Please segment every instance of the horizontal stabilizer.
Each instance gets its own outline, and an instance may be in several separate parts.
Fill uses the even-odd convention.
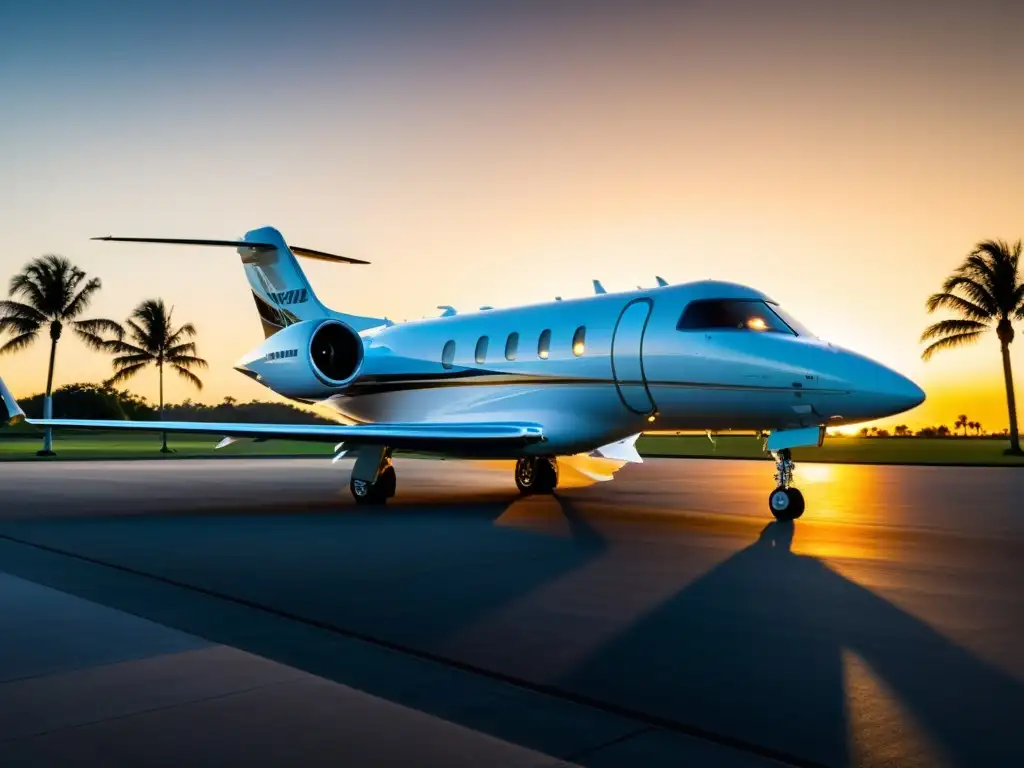
[[[242,248],[248,248],[259,251],[271,251],[279,247],[272,243],[201,239],[161,238],[139,238],[106,236],[91,238],[92,240],[107,241],[189,245]],[[365,265],[371,262],[358,259],[328,253],[312,249],[295,246],[288,246],[292,253],[298,256],[336,263],[344,263]]]

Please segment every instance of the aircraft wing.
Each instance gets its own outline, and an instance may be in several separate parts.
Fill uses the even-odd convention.
[[[56,419],[28,419],[0,378],[0,396],[5,404],[8,420],[24,421],[35,426],[63,429],[93,429],[128,431],[208,434],[234,438],[299,440],[337,444],[343,442],[348,446],[369,445],[386,445],[392,448],[447,451],[479,448],[496,449],[515,448],[545,440],[542,425],[526,422],[375,423],[360,425],[324,425],[205,422]]]
[[[157,421],[48,419],[24,419],[34,426],[64,429],[89,429],[202,434],[218,435],[230,438],[275,439],[336,443],[344,442],[346,446],[381,445],[402,449],[439,450],[470,449],[475,447],[500,448],[513,448],[544,440],[543,431],[539,424],[522,423],[380,423],[361,425],[322,425]]]

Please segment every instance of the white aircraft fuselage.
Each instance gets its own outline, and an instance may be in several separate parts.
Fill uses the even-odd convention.
[[[755,289],[731,283],[706,281],[621,293],[609,293],[530,306],[491,310],[375,327],[363,331],[341,378],[319,375],[311,341],[331,325],[354,336],[355,332],[336,319],[302,321],[277,332],[236,365],[279,395],[328,405],[355,423],[436,421],[457,422],[530,420],[543,424],[546,442],[518,447],[512,454],[576,454],[646,430],[787,430],[820,425],[837,426],[892,415],[917,405],[925,395],[911,381],[880,364],[809,334],[790,318],[791,331],[722,328],[678,329],[685,308],[693,301],[731,299],[767,304],[768,310],[781,311],[768,296]],[[445,346],[454,342],[454,356],[443,361]]]

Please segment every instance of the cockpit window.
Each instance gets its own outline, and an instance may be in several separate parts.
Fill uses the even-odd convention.
[[[677,325],[677,329],[689,331],[702,330],[741,330],[757,332],[771,332],[797,335],[798,331],[787,323],[774,308],[762,300],[752,299],[714,299],[694,301],[687,305]]]

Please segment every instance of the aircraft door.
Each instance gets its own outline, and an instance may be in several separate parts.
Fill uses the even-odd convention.
[[[653,303],[650,299],[642,298],[628,303],[620,315],[613,334],[611,358],[613,375],[620,398],[626,408],[635,413],[645,415],[653,413],[655,409],[648,387],[644,371],[642,355],[644,338]]]

